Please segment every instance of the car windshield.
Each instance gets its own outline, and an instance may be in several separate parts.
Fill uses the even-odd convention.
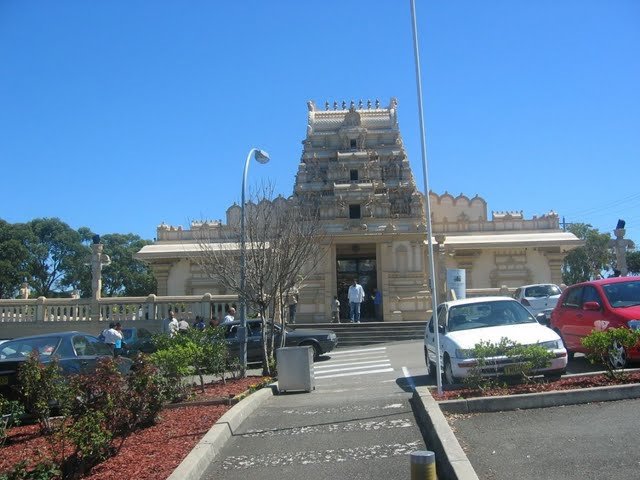
[[[455,331],[507,325],[530,323],[536,323],[536,321],[527,309],[515,301],[493,301],[489,302],[481,302],[454,306],[449,309],[448,316],[448,327],[449,331]]]
[[[133,337],[133,333],[135,331],[131,328],[124,328],[126,329],[122,329],[123,337],[124,341],[129,340]]]
[[[531,298],[538,298],[550,296],[560,295],[561,291],[559,286],[550,284],[552,285],[539,285],[528,287],[525,290],[524,296]]]
[[[631,307],[632,306],[640,305],[640,280],[634,281],[601,285],[607,298],[612,307],[617,308]]]
[[[18,339],[4,343],[0,347],[0,359],[20,358],[27,357],[32,351],[36,351],[41,356],[49,356],[54,353],[60,341],[60,337],[39,337],[41,338]]]

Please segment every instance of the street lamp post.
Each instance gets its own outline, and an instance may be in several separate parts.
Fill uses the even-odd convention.
[[[432,234],[432,228],[427,158],[422,93],[422,88],[420,70],[420,59],[418,45],[418,39],[416,15],[415,10],[415,0],[410,0],[412,24],[414,55],[416,80],[418,100],[419,119],[424,187],[425,191],[426,207],[427,240],[429,256],[429,266],[431,281],[432,309],[432,316],[434,324],[436,357],[436,370],[437,390],[439,394],[442,394],[442,387],[440,349],[439,328],[437,310],[437,280],[434,262],[434,254]]]
[[[240,337],[240,359],[242,367],[242,375],[245,376],[247,365],[246,305],[244,293],[246,283],[246,263],[245,256],[246,252],[245,213],[246,182],[248,173],[249,163],[253,156],[259,163],[263,164],[267,163],[270,159],[269,155],[264,151],[256,148],[252,148],[247,156],[243,173],[241,199],[241,238],[240,261],[240,325],[238,334]]]

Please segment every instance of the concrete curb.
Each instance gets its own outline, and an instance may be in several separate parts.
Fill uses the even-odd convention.
[[[442,401],[437,403],[442,411],[449,413],[470,413],[506,411],[520,409],[542,408],[547,407],[628,399],[640,397],[640,384],[635,384],[585,388],[578,390],[570,390],[512,395],[508,396],[482,397],[467,399]]]
[[[412,402],[420,429],[427,444],[427,448],[435,452],[438,478],[454,480],[480,480],[477,475],[449,425],[437,402],[433,398],[427,387],[417,387],[414,392]]]
[[[258,408],[268,398],[272,395],[272,388],[267,386],[248,396],[234,406],[220,418],[180,464],[166,480],[199,480],[209,465],[219,453],[241,423]]]

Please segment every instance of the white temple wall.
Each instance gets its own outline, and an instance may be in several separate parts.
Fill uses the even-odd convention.
[[[182,259],[175,263],[174,263],[169,272],[167,287],[168,287],[168,295],[187,295],[186,289],[187,281],[191,278],[190,265],[190,261],[187,259]]]

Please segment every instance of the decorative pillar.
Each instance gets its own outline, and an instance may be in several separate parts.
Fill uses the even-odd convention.
[[[445,244],[446,236],[442,234],[438,234],[434,237],[437,244],[434,248],[436,256],[436,268],[438,300],[438,305],[448,299],[448,293],[446,289],[446,249]]]
[[[562,282],[562,267],[566,253],[558,252],[552,252],[542,251],[547,260],[550,269],[551,277],[551,282],[559,286]]]

